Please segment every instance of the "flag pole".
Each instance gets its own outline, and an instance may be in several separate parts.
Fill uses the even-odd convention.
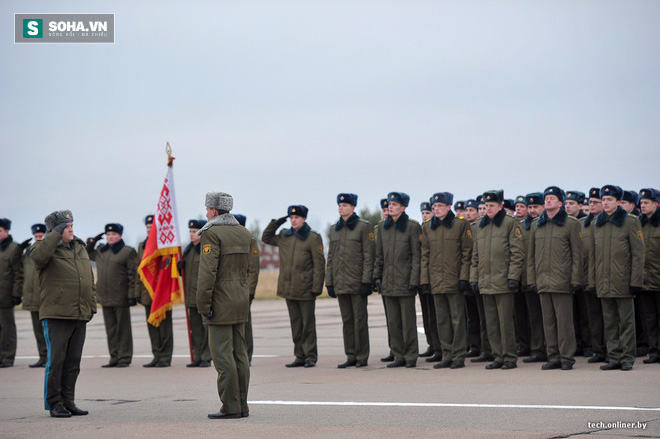
[[[189,312],[188,308],[185,304],[185,292],[184,285],[182,279],[183,272],[179,274],[178,281],[179,285],[182,296],[186,319],[190,354],[190,361],[193,362],[194,361],[192,341]],[[171,155],[172,151],[170,144],[167,141],[166,146],[166,152],[168,157],[168,161],[167,166],[173,169],[173,162],[175,158]],[[178,261],[177,262],[182,260],[181,248],[179,245],[177,257]]]

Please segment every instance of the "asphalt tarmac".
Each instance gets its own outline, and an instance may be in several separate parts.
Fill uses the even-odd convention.
[[[344,359],[340,313],[335,299],[317,300],[317,325],[319,360],[317,367],[289,369],[283,366],[294,358],[286,304],[282,300],[255,301],[252,306],[255,341],[249,396],[250,417],[234,420],[209,420],[207,414],[220,409],[214,368],[185,368],[190,361],[183,307],[174,308],[174,358],[170,368],[146,369],[141,365],[152,360],[143,307],[139,305],[132,309],[134,357],[130,368],[100,368],[109,360],[101,312],[88,325],[76,397],[76,405],[91,412],[88,416],[59,419],[51,418],[43,408],[44,369],[30,369],[27,365],[36,361],[36,347],[28,311],[17,311],[18,354],[13,368],[0,369],[0,438],[245,438],[427,438],[431,437],[546,438],[567,438],[660,437],[660,364],[645,365],[639,358],[631,372],[603,371],[579,356],[573,371],[542,371],[539,364],[524,364],[519,358],[517,370],[485,370],[483,364],[466,363],[466,368],[437,370],[420,358],[415,369],[387,369],[379,359],[387,353],[387,338],[381,298],[374,294],[369,303],[371,354],[368,368],[336,369]],[[427,348],[423,334],[419,333],[420,352]]]

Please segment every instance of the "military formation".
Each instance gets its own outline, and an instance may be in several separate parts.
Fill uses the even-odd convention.
[[[408,215],[409,195],[392,191],[380,203],[383,219],[374,225],[357,216],[358,195],[341,192],[337,197],[339,219],[329,230],[327,260],[321,235],[307,224],[308,208],[303,205],[289,205],[286,215],[267,224],[261,241],[279,248],[280,262],[277,295],[285,299],[291,326],[294,358],[285,367],[313,368],[318,362],[315,302],[325,289],[338,302],[346,360],[336,366],[341,369],[368,367],[370,348],[367,302],[373,291],[382,295],[388,335],[387,368],[415,368],[420,357],[437,369],[462,369],[467,361],[485,364],[485,369],[516,369],[519,356],[526,363],[541,363],[541,370],[572,370],[576,356],[588,357],[588,363],[601,363],[600,370],[631,370],[637,357],[645,357],[644,364],[659,363],[660,291],[660,191],[649,187],[635,192],[608,185],[587,192],[565,191],[555,186],[507,200],[501,190],[487,191],[473,199],[455,202],[451,192],[437,192],[420,205],[422,224]],[[152,300],[136,272],[147,240],[134,249],[124,244],[122,224],[108,223],[100,234],[84,242],[73,235],[73,214],[67,210],[55,211],[31,229],[35,242],[13,243],[10,219],[0,218],[0,368],[13,367],[16,350],[15,306],[22,304],[31,314],[39,360],[29,367],[46,367],[45,407],[54,418],[88,414],[75,405],[75,384],[79,371],[86,324],[102,306],[110,361],[101,367],[129,367],[133,355],[130,307],[142,304],[148,319]],[[215,367],[221,408],[208,418],[229,419],[250,416],[247,401],[253,347],[250,309],[260,272],[258,244],[245,227],[245,216],[231,214],[234,198],[222,192],[208,192],[205,202],[207,220],[189,220],[190,242],[177,266],[184,279],[193,358],[188,367]],[[173,349],[172,318],[170,310],[159,327],[147,323],[154,359],[142,367],[169,367]],[[419,352],[416,305],[419,296],[427,350]],[[153,223],[153,214],[145,218],[147,236]],[[96,263],[97,279],[92,272],[92,261]],[[289,220],[291,227],[278,230]],[[105,233],[106,243],[98,244]]]

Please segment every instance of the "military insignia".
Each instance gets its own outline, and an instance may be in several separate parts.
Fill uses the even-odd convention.
[[[468,229],[467,232],[467,237],[470,239],[472,239],[472,233],[470,229]]]
[[[567,195],[569,198],[571,195],[570,191]]]
[[[419,234],[419,241],[422,242],[423,240],[423,235],[421,234]]]
[[[203,254],[209,254],[211,250],[211,244],[205,244],[203,247]]]
[[[255,255],[255,256],[259,254],[259,252],[257,248],[253,248],[252,251],[253,255]]]
[[[342,196],[341,195],[340,200],[344,200],[344,196]]]
[[[647,192],[643,191],[642,190],[641,195],[646,195],[646,193]]]
[[[521,236],[521,231],[519,227],[516,227],[516,234],[517,236]]]
[[[609,192],[609,188],[605,188],[605,192]]]
[[[437,200],[439,198],[436,194],[435,199]]]
[[[549,188],[549,192],[553,192],[553,191],[552,187],[550,190]]]
[[[490,196],[487,196],[486,199],[489,200],[490,200]]]
[[[114,227],[110,226],[109,225],[108,230],[113,230],[113,228]]]
[[[390,198],[393,199],[396,197],[393,195],[392,194]]]
[[[68,212],[66,215],[66,218],[70,218],[70,214]]]
[[[369,239],[370,241],[374,241],[375,240],[374,235],[374,233],[370,232],[369,235]]]
[[[643,235],[642,231],[637,230],[639,231],[637,231],[638,236],[642,241],[643,239]]]
[[[295,213],[296,211],[296,209],[294,208],[292,208],[292,213]]]
[[[325,253],[323,251],[323,246],[321,243],[318,247],[318,252],[321,254]]]
[[[579,238],[582,242],[583,238],[582,232],[579,232]]]

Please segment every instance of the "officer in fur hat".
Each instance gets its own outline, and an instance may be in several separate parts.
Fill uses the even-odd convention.
[[[425,336],[428,347],[425,352],[419,354],[420,357],[429,357],[424,360],[430,362],[437,362],[442,360],[442,351],[440,339],[438,333],[438,328],[436,318],[436,312],[434,300],[430,290],[420,288],[419,293],[420,304],[422,311],[422,317]],[[433,215],[431,206],[432,202],[422,202],[420,207],[422,218],[422,224],[432,219]]]
[[[207,223],[196,233],[200,236],[201,254],[197,290],[197,308],[208,326],[210,350],[218,377],[217,386],[222,405],[219,411],[208,415],[212,419],[230,419],[250,416],[247,401],[250,373],[245,334],[245,324],[248,320],[249,306],[249,294],[248,279],[250,256],[254,251],[252,235],[245,227],[241,226],[234,216],[229,213],[233,207],[233,197],[225,192],[208,192],[205,200]]]
[[[293,362],[286,364],[286,367],[314,367],[318,359],[315,320],[315,300],[322,292],[325,274],[325,259],[321,235],[310,228],[306,221],[308,210],[304,205],[291,205],[287,211],[287,216],[272,220],[263,232],[262,241],[267,244],[278,246],[281,264],[278,282],[277,295],[286,299],[291,324],[295,358]],[[288,218],[291,222],[291,228],[282,230],[276,234],[277,230]]]
[[[73,216],[70,210],[60,210],[52,213],[45,218],[47,232],[43,240],[35,242],[31,250],[31,257],[38,273],[40,289],[40,304],[39,313],[48,349],[48,360],[46,367],[44,394],[45,409],[49,410],[52,417],[67,417],[85,415],[89,414],[75,405],[75,386],[80,370],[80,363],[86,332],[86,325],[96,312],[96,299],[94,278],[89,257],[83,241],[76,237],[73,232]]]
[[[96,262],[98,279],[97,288],[99,303],[102,307],[110,357],[110,361],[101,367],[128,367],[132,360],[133,346],[130,311],[129,307],[137,304],[137,296],[135,287],[137,272],[137,254],[133,248],[125,245],[122,238],[123,226],[117,223],[110,223],[105,225],[105,232],[107,244],[94,248],[99,236],[88,239],[87,249],[90,259]]]
[[[488,361],[492,361],[490,346],[487,339],[487,334],[485,320],[485,316],[483,313],[483,301],[480,295],[474,293],[469,288],[465,295],[468,333],[467,332],[468,351],[465,358],[472,358],[470,362]],[[479,217],[477,199],[468,199],[465,203],[465,218],[469,224],[472,236],[474,236],[474,228],[477,227]]]
[[[652,188],[645,188],[640,190],[640,203],[642,212],[639,217],[641,222],[645,245],[644,281],[642,291],[638,296],[641,303],[642,317],[648,337],[649,348],[648,353],[649,357],[642,362],[648,364],[660,362],[659,339],[660,317],[660,262],[657,255],[660,255],[660,212],[658,208],[660,200],[660,192]]]
[[[6,218],[0,218],[0,368],[13,366],[16,350],[17,339],[14,312],[14,307],[20,304],[22,300],[23,268],[19,258],[22,251],[10,235],[11,221]]]

